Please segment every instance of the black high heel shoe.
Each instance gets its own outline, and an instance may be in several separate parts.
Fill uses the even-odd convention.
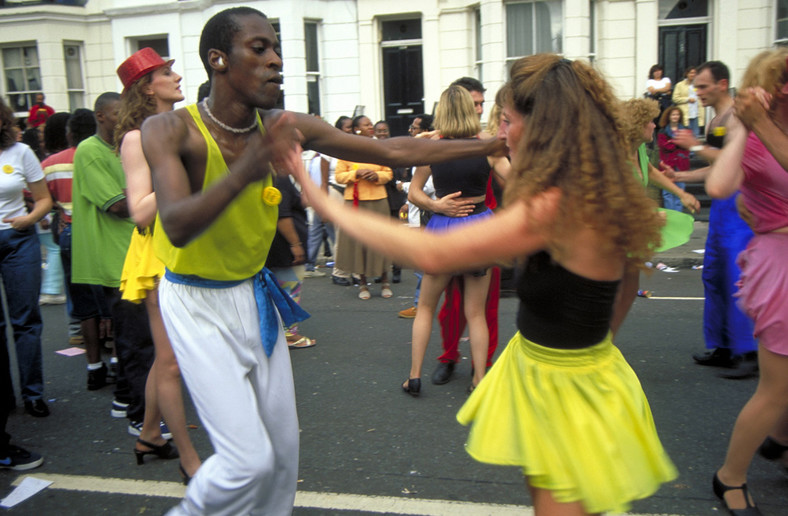
[[[407,387],[403,385],[402,388],[404,392],[414,397],[418,397],[420,393],[421,383],[420,378],[410,378],[407,383]]]
[[[178,458],[179,456],[177,449],[168,441],[161,445],[156,445],[138,438],[136,442],[150,449],[148,450],[139,450],[135,445],[134,452],[138,465],[144,464],[144,459],[145,455],[155,455],[160,458],[169,460],[170,459]]]
[[[182,477],[182,480],[184,485],[188,486],[189,483],[192,477],[188,475],[184,468],[183,469],[183,465],[179,462],[179,470]]]
[[[762,514],[756,506],[750,502],[750,498],[748,488],[746,483],[739,486],[729,486],[722,483],[718,477],[717,473],[714,474],[712,486],[714,494],[720,499],[725,507],[732,516],[762,516]],[[740,490],[743,492],[746,507],[742,509],[731,509],[725,500],[724,495],[727,491]]]

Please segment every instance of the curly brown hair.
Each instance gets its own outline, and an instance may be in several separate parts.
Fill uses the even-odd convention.
[[[4,150],[9,148],[16,143],[16,133],[14,129],[15,125],[15,118],[13,112],[9,106],[0,97],[0,150]]]
[[[673,111],[678,111],[681,116],[679,119],[679,124],[681,124],[683,119],[683,114],[678,106],[674,105],[669,106],[671,107],[666,108],[660,117],[659,123],[659,127],[663,128],[667,127],[670,123],[670,117]]]
[[[776,97],[782,97],[778,94],[782,87],[788,80],[786,66],[786,60],[788,57],[788,48],[782,47],[764,51],[755,56],[750,62],[742,78],[741,89],[745,89],[751,87],[761,87],[767,92]]]
[[[569,61],[553,54],[538,54],[520,59],[513,65],[509,82],[504,86],[503,99],[505,104],[525,117],[527,126],[523,133],[513,166],[512,175],[506,186],[505,202],[530,198],[555,186],[562,192],[559,214],[550,230],[553,235],[568,236],[579,227],[591,227],[606,240],[610,251],[619,254],[632,264],[640,266],[649,258],[660,241],[659,220],[654,202],[648,199],[642,186],[635,180],[628,157],[627,143],[620,113],[620,104],[608,83],[589,65],[580,61]]]
[[[115,128],[114,135],[114,139],[116,146],[116,150],[120,149],[124,135],[134,129],[139,129],[146,118],[156,114],[157,104],[154,96],[145,93],[144,89],[151,84],[153,72],[147,74],[129,86],[124,92],[121,99],[118,116],[118,123]]]
[[[631,150],[638,147],[643,141],[643,134],[645,125],[659,116],[659,104],[655,99],[639,98],[635,98],[624,101],[621,106],[621,109],[626,140],[626,149]]]

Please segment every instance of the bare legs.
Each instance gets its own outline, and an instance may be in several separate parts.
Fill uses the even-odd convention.
[[[752,459],[759,446],[770,433],[775,430],[779,422],[784,422],[788,408],[788,356],[780,355],[767,350],[763,345],[764,338],[762,336],[758,354],[760,373],[759,384],[754,394],[741,411],[734,426],[724,464],[718,472],[719,480],[724,484],[735,487],[745,483],[748,469]],[[740,509],[745,507],[743,492],[739,489],[725,492],[725,501],[730,509]]]
[[[489,343],[489,337],[485,314],[485,304],[491,275],[487,274],[482,277],[464,276],[465,287],[464,296],[464,307],[470,335],[472,360],[474,367],[474,374],[473,385],[477,384],[484,375],[487,357],[487,347]],[[451,275],[437,275],[425,274],[422,281],[419,305],[413,324],[412,335],[412,362],[409,378],[420,378],[422,370],[424,358],[431,333],[434,316],[441,294],[451,280]]]
[[[536,488],[530,485],[526,477],[526,483],[531,494],[534,506],[535,516],[591,516],[584,509],[581,502],[562,503],[555,500],[551,491],[544,489]]]
[[[158,434],[160,439],[159,422],[162,414],[171,431],[180,456],[181,466],[190,477],[194,476],[201,463],[200,459],[189,437],[187,428],[183,403],[180,371],[163,323],[158,303],[158,290],[151,290],[145,300],[156,352],[154,363],[149,374],[146,386],[146,414],[141,439],[145,440],[146,430],[150,430],[154,436]],[[150,406],[155,406],[157,414],[149,413]],[[153,440],[152,444],[161,444],[161,441]],[[152,398],[157,402],[151,403]]]

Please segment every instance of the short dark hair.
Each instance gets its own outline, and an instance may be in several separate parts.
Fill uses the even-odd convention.
[[[84,140],[95,134],[97,129],[97,125],[94,114],[91,110],[84,108],[79,108],[74,111],[69,118],[67,124],[68,131],[71,135],[71,144],[75,147]]]
[[[695,70],[697,74],[697,68],[699,67],[693,66],[689,66],[685,69],[684,74],[684,76],[687,77],[692,70]]]
[[[111,103],[115,101],[119,101],[121,97],[117,92],[105,92],[98,96],[94,104],[94,112],[96,113],[101,112]]]
[[[5,102],[1,96],[0,99],[0,150],[4,150],[9,148],[16,143],[16,133],[14,130],[15,120],[12,109]]]
[[[703,70],[708,70],[716,83],[724,79],[730,81],[730,75],[728,67],[720,61],[707,61],[697,68],[697,73],[700,74]]]
[[[379,125],[384,124],[388,126],[389,126],[389,123],[385,120],[380,120],[376,122],[373,127],[375,127],[375,128]]]
[[[480,81],[474,78],[470,77],[463,77],[452,82],[450,86],[460,86],[464,88],[470,92],[476,91],[482,93],[487,92]]]
[[[66,138],[66,126],[71,113],[65,112],[58,112],[48,118],[44,130],[44,147],[48,153],[55,153],[66,149],[68,145]]]
[[[334,125],[336,129],[341,129],[346,120],[353,120],[349,117],[344,115],[339,117],[336,121]]]
[[[43,159],[44,155],[43,151],[41,147],[41,137],[38,128],[28,128],[23,132],[22,136],[21,141],[29,147],[34,153],[39,160]]]
[[[232,47],[232,41],[235,35],[241,28],[237,21],[238,17],[257,15],[267,20],[266,15],[258,10],[248,7],[235,7],[221,11],[208,20],[202,31],[199,44],[199,55],[210,80],[213,71],[208,61],[208,50],[215,49],[229,54]]]
[[[360,126],[361,120],[365,118],[370,118],[365,115],[358,115],[352,119],[352,123],[351,125],[353,129],[355,129]]]
[[[414,117],[414,119],[421,119],[421,129],[425,131],[429,131],[433,130],[434,119],[433,115],[427,114],[421,114]]]
[[[649,79],[653,79],[654,76],[654,72],[658,70],[663,72],[663,77],[664,75],[664,69],[661,65],[657,64],[655,64],[649,69],[648,78]]]

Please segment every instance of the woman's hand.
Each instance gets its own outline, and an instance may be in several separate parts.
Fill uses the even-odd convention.
[[[8,218],[3,219],[2,222],[10,224],[12,228],[18,231],[21,231],[26,229],[36,222],[28,215],[23,216]]]
[[[452,217],[464,217],[469,215],[473,211],[475,203],[471,199],[467,198],[463,199],[459,198],[463,192],[455,192],[435,200],[433,204],[434,209],[431,211]]]
[[[691,194],[684,191],[679,196],[680,201],[681,201],[683,206],[687,208],[692,214],[700,212],[700,204],[698,200]]]

